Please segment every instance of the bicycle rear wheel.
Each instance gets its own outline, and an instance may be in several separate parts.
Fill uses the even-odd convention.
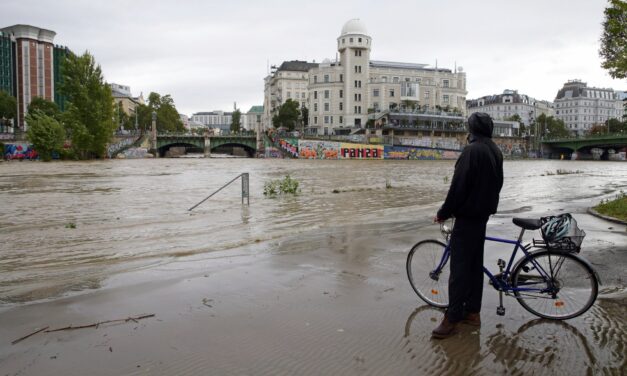
[[[512,285],[514,289],[514,294],[520,304],[531,313],[543,318],[558,320],[570,319],[580,315],[589,309],[595,301],[598,293],[598,280],[592,268],[578,257],[568,253],[559,253],[542,250],[532,253],[519,261],[514,268],[512,275]],[[515,289],[529,289],[528,291],[521,291]]]
[[[450,271],[449,259],[445,244],[436,240],[426,240],[420,242],[413,246],[408,255],[406,265],[407,272],[409,281],[413,289],[421,299],[432,306],[443,308],[447,308],[449,303],[448,288],[448,283]]]

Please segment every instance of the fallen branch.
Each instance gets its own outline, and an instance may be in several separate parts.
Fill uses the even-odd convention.
[[[45,333],[69,330],[81,329],[93,327],[97,328],[100,325],[109,323],[122,322],[128,322],[130,321],[137,322],[137,320],[143,319],[156,316],[154,314],[148,314],[135,317],[129,317],[124,319],[108,320],[86,325],[74,326],[71,325],[66,327],[59,328],[46,330]]]
[[[39,329],[27,335],[15,340],[10,343],[13,345],[14,345],[18,343],[23,340],[28,338],[43,331],[44,331],[50,327],[48,326],[45,327],[40,329]]]

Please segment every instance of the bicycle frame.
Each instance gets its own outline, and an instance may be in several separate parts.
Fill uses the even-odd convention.
[[[531,254],[528,251],[531,246],[522,244],[522,239],[525,229],[521,229],[520,234],[517,240],[512,240],[486,236],[485,239],[489,241],[515,245],[506,267],[501,273],[500,279],[493,274],[483,265],[484,274],[486,274],[492,283],[492,285],[496,290],[508,292],[523,291],[534,291],[545,292],[550,289],[545,288],[541,289],[537,288],[514,287],[508,282],[508,278],[511,274],[515,258],[519,250],[523,252],[525,258]],[[440,274],[440,271],[447,262],[450,256],[450,245],[447,240],[445,251],[439,265],[430,273],[430,277],[434,279]],[[552,273],[547,273],[542,266],[538,264],[535,260],[530,260],[545,282],[549,282],[549,286],[552,286],[551,277]]]

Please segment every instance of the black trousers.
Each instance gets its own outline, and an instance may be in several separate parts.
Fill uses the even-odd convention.
[[[466,313],[478,313],[481,309],[483,286],[483,260],[486,226],[488,218],[480,219],[456,218],[450,242],[451,247],[449,289],[449,304],[447,315],[450,322],[456,322],[461,321]]]

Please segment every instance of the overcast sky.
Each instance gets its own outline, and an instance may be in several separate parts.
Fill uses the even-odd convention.
[[[268,63],[277,65],[286,60],[320,61],[336,56],[336,40],[345,22],[353,18],[361,18],[373,40],[371,59],[428,64],[446,68],[463,67],[467,75],[468,99],[500,93],[505,89],[514,89],[539,99],[553,100],[559,88],[569,79],[580,79],[592,86],[627,90],[627,81],[613,79],[601,68],[598,51],[606,0],[537,0],[515,1],[491,0],[329,1],[325,0],[193,1],[159,1],[0,0],[0,26],[27,24],[56,31],[55,43],[67,46],[79,54],[89,49],[101,66],[107,81],[131,86],[132,94],[155,92],[172,95],[179,112],[189,115],[199,111],[232,110],[234,101],[245,112],[253,105],[263,105],[263,78],[267,75]]]

